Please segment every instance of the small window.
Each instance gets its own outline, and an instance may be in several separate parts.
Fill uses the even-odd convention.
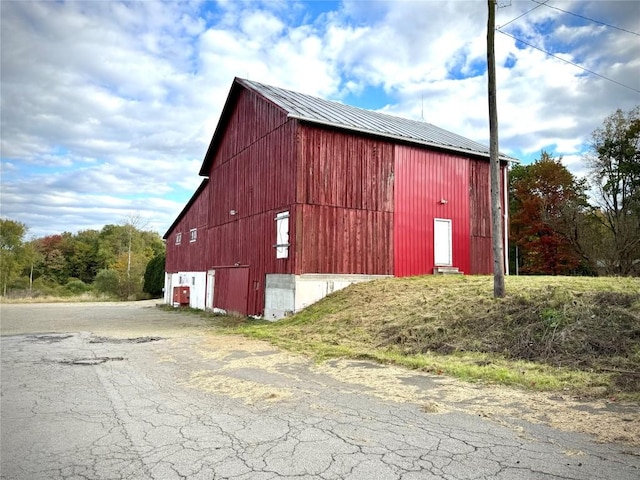
[[[181,244],[182,234],[181,232],[177,233],[176,234],[175,239],[175,243],[176,245],[180,245]]]
[[[197,229],[191,229],[190,232],[190,242],[195,242],[197,239]]]
[[[191,281],[192,286],[195,286],[196,282],[196,277],[192,277],[192,283]]]
[[[276,259],[288,258],[289,240],[289,212],[282,212],[277,214],[275,219],[276,223],[276,244],[274,245],[276,249]]]

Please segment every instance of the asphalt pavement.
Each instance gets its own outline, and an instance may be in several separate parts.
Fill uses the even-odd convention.
[[[336,376],[305,358],[285,354],[268,345],[238,337],[224,337],[211,330],[200,317],[161,311],[148,302],[129,304],[1,305],[0,478],[17,480],[94,479],[225,479],[244,480],[297,479],[407,480],[422,479],[640,479],[640,452],[626,444],[597,443],[590,437],[524,421],[490,419],[420,402],[367,385],[367,377],[386,367],[364,362],[347,363],[348,372],[358,371],[360,381],[349,381],[349,375]],[[426,375],[420,388],[428,389],[431,381]]]

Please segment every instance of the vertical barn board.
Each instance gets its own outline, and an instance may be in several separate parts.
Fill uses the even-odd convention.
[[[207,234],[209,191],[206,179],[201,184],[187,204],[181,214],[177,223],[166,233],[166,253],[165,272],[189,271],[204,271],[205,264],[204,259],[207,247]],[[195,242],[190,241],[190,229],[197,229],[197,238]],[[176,244],[176,236],[179,232],[182,237],[180,244]]]
[[[212,155],[206,161],[213,165],[224,163],[242,151],[246,146],[250,145],[287,122],[287,113],[256,93],[234,85],[229,99],[232,103],[229,110],[225,109],[220,120],[222,127],[220,142],[214,146],[213,151],[207,152],[207,156]]]
[[[296,274],[309,273],[351,273],[390,274],[392,270],[393,239],[391,230],[393,205],[393,145],[389,142],[361,135],[301,124],[296,139],[298,157],[297,201],[302,204],[300,221],[303,243],[298,246],[298,261],[295,268]]]
[[[493,254],[491,236],[490,171],[490,165],[488,161],[479,159],[473,159],[470,165],[470,186],[469,190],[470,200],[470,244],[471,266],[469,274],[491,274],[493,270]]]
[[[434,266],[434,218],[450,219],[452,223],[452,248],[453,266],[457,267],[463,272],[469,272],[470,265],[469,218],[469,159],[462,156],[433,151],[423,148],[395,145],[394,234],[394,276],[406,276],[432,273]]]
[[[234,312],[244,314],[247,312],[247,304],[249,284],[249,268],[231,268],[228,273],[229,279],[227,297],[225,304],[222,308],[223,308],[229,312]]]
[[[264,285],[266,273],[293,273],[296,255],[296,228],[295,189],[297,171],[296,140],[296,121],[288,119],[281,109],[255,93],[241,89],[233,93],[236,104],[231,103],[225,117],[221,119],[223,135],[217,139],[207,173],[210,177],[207,189],[207,199],[202,204],[208,218],[208,235],[203,237],[202,250],[191,256],[200,271],[220,268],[220,275],[216,274],[216,287],[213,292],[217,301],[229,302],[229,267],[237,265],[247,267],[246,301],[243,314],[261,314],[264,308]],[[283,211],[290,211],[291,219],[289,229],[291,246],[288,259],[275,259],[275,215]],[[178,265],[185,260],[178,258],[174,263]],[[191,215],[192,206],[187,216]]]
[[[377,274],[386,275],[392,274],[392,266],[390,260],[392,256],[392,235],[390,227],[392,223],[392,212],[370,212],[365,210],[349,209],[328,206],[306,205],[303,208],[304,214],[302,219],[304,244],[300,248],[297,263],[301,273]],[[368,258],[377,259],[369,264]]]
[[[314,205],[324,205],[348,208],[384,211],[393,211],[393,144],[386,141],[334,130],[301,124],[297,139],[300,169],[297,202]]]

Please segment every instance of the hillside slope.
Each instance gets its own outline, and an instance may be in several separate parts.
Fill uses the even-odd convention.
[[[479,376],[494,380],[502,374],[506,382],[536,385],[536,381],[519,381],[513,372],[501,374],[496,366],[509,370],[526,368],[520,362],[601,375],[597,381],[606,386],[607,391],[640,392],[640,279],[626,278],[546,277],[507,277],[507,298],[497,300],[492,297],[493,279],[486,276],[424,276],[407,278],[392,278],[354,285],[333,294],[292,317],[275,323],[248,324],[239,328],[244,333],[270,340],[282,346],[320,356],[368,357],[428,370],[473,377],[472,369],[479,371]],[[441,360],[443,356],[460,360],[453,363]],[[460,363],[467,364],[469,368],[460,368]],[[493,375],[485,375],[491,369]]]

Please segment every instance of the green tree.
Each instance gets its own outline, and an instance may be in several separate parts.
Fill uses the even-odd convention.
[[[95,278],[100,267],[99,250],[99,232],[96,230],[85,230],[79,232],[72,237],[69,247],[68,256],[66,259],[71,277],[77,278],[86,283],[91,283]]]
[[[143,291],[150,294],[155,297],[160,297],[164,286],[165,262],[165,253],[163,252],[158,254],[151,259],[147,265],[144,276],[144,282]]]
[[[8,219],[0,219],[0,287],[2,295],[6,295],[7,289],[13,282],[17,280],[24,266],[23,245],[27,228],[25,224]]]
[[[530,165],[517,165],[511,170],[509,182],[510,196],[510,239],[518,248],[518,261],[522,273],[561,275],[575,273],[581,264],[589,264],[589,258],[581,249],[579,226],[588,210],[585,193],[586,187],[585,183],[576,179],[562,164],[560,159],[556,159],[543,150],[540,158]]]
[[[605,119],[602,126],[593,132],[590,150],[586,157],[590,170],[590,179],[598,197],[601,213],[599,217],[605,229],[609,246],[607,255],[599,261],[607,267],[607,273],[622,275],[640,274],[640,105],[625,113],[619,109]]]
[[[111,295],[120,295],[120,284],[117,272],[113,270],[105,269],[101,269],[97,274],[94,283],[94,287],[97,292],[106,294]]]

